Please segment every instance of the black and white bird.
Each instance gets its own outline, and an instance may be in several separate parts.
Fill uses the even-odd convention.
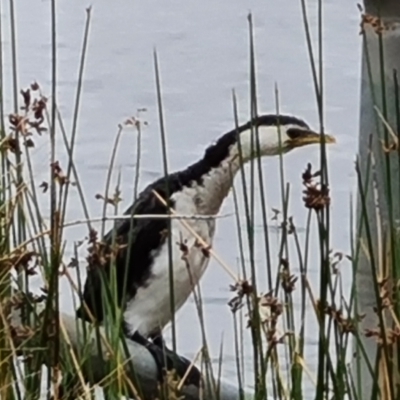
[[[168,209],[154,196],[153,189],[160,194],[179,215],[217,215],[233,184],[232,177],[241,168],[242,164],[257,156],[255,136],[257,126],[261,156],[273,156],[288,152],[296,148],[312,144],[320,143],[322,136],[315,132],[302,120],[293,116],[283,115],[262,115],[224,134],[213,144],[207,148],[203,157],[187,168],[156,180],[145,188],[125,214],[156,214],[167,215]],[[161,333],[163,329],[171,320],[169,284],[169,260],[168,241],[165,233],[168,227],[168,219],[127,219],[115,224],[115,234],[118,243],[127,245],[118,252],[114,263],[118,304],[123,313],[124,333],[129,338],[146,346],[153,356],[162,376],[162,369],[171,367],[168,361],[173,359],[173,353],[165,348]],[[192,234],[178,220],[174,219],[171,222],[173,279],[175,308],[174,312],[178,311],[190,296],[194,285],[198,283],[209,263],[210,257],[198,245]],[[89,269],[84,288],[83,300],[98,323],[102,322],[104,317],[102,297],[106,295],[102,274],[108,279],[110,275],[110,264],[101,267]],[[197,234],[207,243],[212,245],[215,231],[215,219],[185,220]],[[189,365],[189,360],[180,358],[176,371],[182,376]],[[82,305],[77,311],[78,317],[91,321],[90,317]],[[188,262],[182,259],[182,249],[176,244],[183,241],[186,245]],[[190,375],[191,382],[198,384],[200,376],[196,367]],[[113,236],[113,229],[102,238],[104,243],[111,244]],[[335,139],[331,136],[325,135],[325,143],[334,143]],[[168,179],[168,192],[165,180]]]

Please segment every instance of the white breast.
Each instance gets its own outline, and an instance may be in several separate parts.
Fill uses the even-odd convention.
[[[136,331],[145,336],[160,332],[170,321],[172,317],[170,305],[169,262],[168,241],[166,241],[161,248],[154,252],[154,261],[152,267],[152,274],[145,286],[138,289],[135,297],[128,303],[124,313],[124,318],[131,333]],[[201,278],[209,262],[209,257],[203,253],[201,248],[196,245],[196,240],[190,232],[177,220],[173,220],[171,224],[172,242],[172,257],[175,304],[175,312],[179,310],[186,301]],[[196,189],[188,188],[171,196],[175,202],[175,211],[179,214],[191,215],[198,214],[199,204],[195,205]],[[186,220],[190,225],[207,243],[212,244],[215,228],[215,220]],[[188,249],[187,262],[182,259],[183,254],[179,245],[182,241]]]

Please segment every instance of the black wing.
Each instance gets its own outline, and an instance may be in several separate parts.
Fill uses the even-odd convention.
[[[83,293],[83,300],[99,323],[104,319],[103,296],[110,296],[110,279],[111,265],[115,266],[116,286],[116,294],[117,306],[121,306],[124,293],[126,301],[134,297],[139,286],[145,285],[151,274],[152,261],[155,255],[154,251],[160,248],[165,240],[169,222],[165,219],[126,219],[118,222],[104,237],[102,241],[108,247],[112,246],[114,231],[116,240],[120,248],[112,265],[109,261],[105,262],[89,262],[88,271]],[[139,196],[137,200],[124,214],[131,215],[133,209],[135,215],[142,214],[167,214],[167,209],[153,193],[152,189],[156,190],[162,197],[166,199],[165,180],[164,178],[146,188]],[[88,321],[92,321],[82,304],[77,311],[77,317]],[[176,179],[174,184],[170,185],[170,195],[179,185]],[[168,205],[173,206],[170,200]]]
[[[161,247],[166,238],[165,233],[168,229],[168,221],[164,219],[130,219],[117,223],[113,229],[104,236],[103,241],[108,246],[112,245],[113,239],[113,233],[115,229],[117,243],[129,246],[119,251],[115,259],[117,292],[117,305],[121,307],[122,297],[126,293],[125,299],[129,300],[135,296],[138,286],[145,285],[151,274],[152,259],[155,255],[154,251]],[[221,137],[216,144],[209,147],[202,159],[183,170],[162,178],[147,187],[139,196],[137,200],[124,214],[130,215],[134,209],[134,214],[167,214],[167,209],[155,196],[151,190],[155,189],[165,200],[169,192],[169,206],[173,207],[174,203],[170,199],[171,195],[194,182],[201,184],[203,178],[210,170],[218,165],[227,155],[231,146],[237,138],[237,131],[231,131]],[[110,262],[102,265],[91,262],[88,269],[88,275],[84,287],[83,300],[99,323],[103,320],[104,314],[102,307],[102,300],[109,292],[103,283],[109,282],[110,274]],[[77,311],[77,317],[92,321],[82,305]],[[166,185],[168,179],[168,192]]]

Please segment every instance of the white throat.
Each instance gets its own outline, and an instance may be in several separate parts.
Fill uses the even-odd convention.
[[[282,126],[279,128],[275,126],[260,126],[258,129],[258,144],[257,142],[257,132],[255,127],[253,131],[249,129],[244,131],[240,134],[240,143],[241,149],[239,149],[239,144],[237,143],[232,147],[231,152],[239,156],[239,150],[241,150],[244,163],[245,163],[256,157],[260,154],[260,156],[271,156],[279,154],[283,151],[283,144],[288,137],[286,131],[287,133],[288,126]],[[259,144],[259,154],[258,151],[258,146]]]

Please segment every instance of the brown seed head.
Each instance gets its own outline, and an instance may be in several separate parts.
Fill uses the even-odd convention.
[[[29,87],[25,92],[22,88],[20,92],[23,98],[24,104],[24,105],[23,109],[28,110],[30,106],[31,101],[31,97],[30,91]]]

